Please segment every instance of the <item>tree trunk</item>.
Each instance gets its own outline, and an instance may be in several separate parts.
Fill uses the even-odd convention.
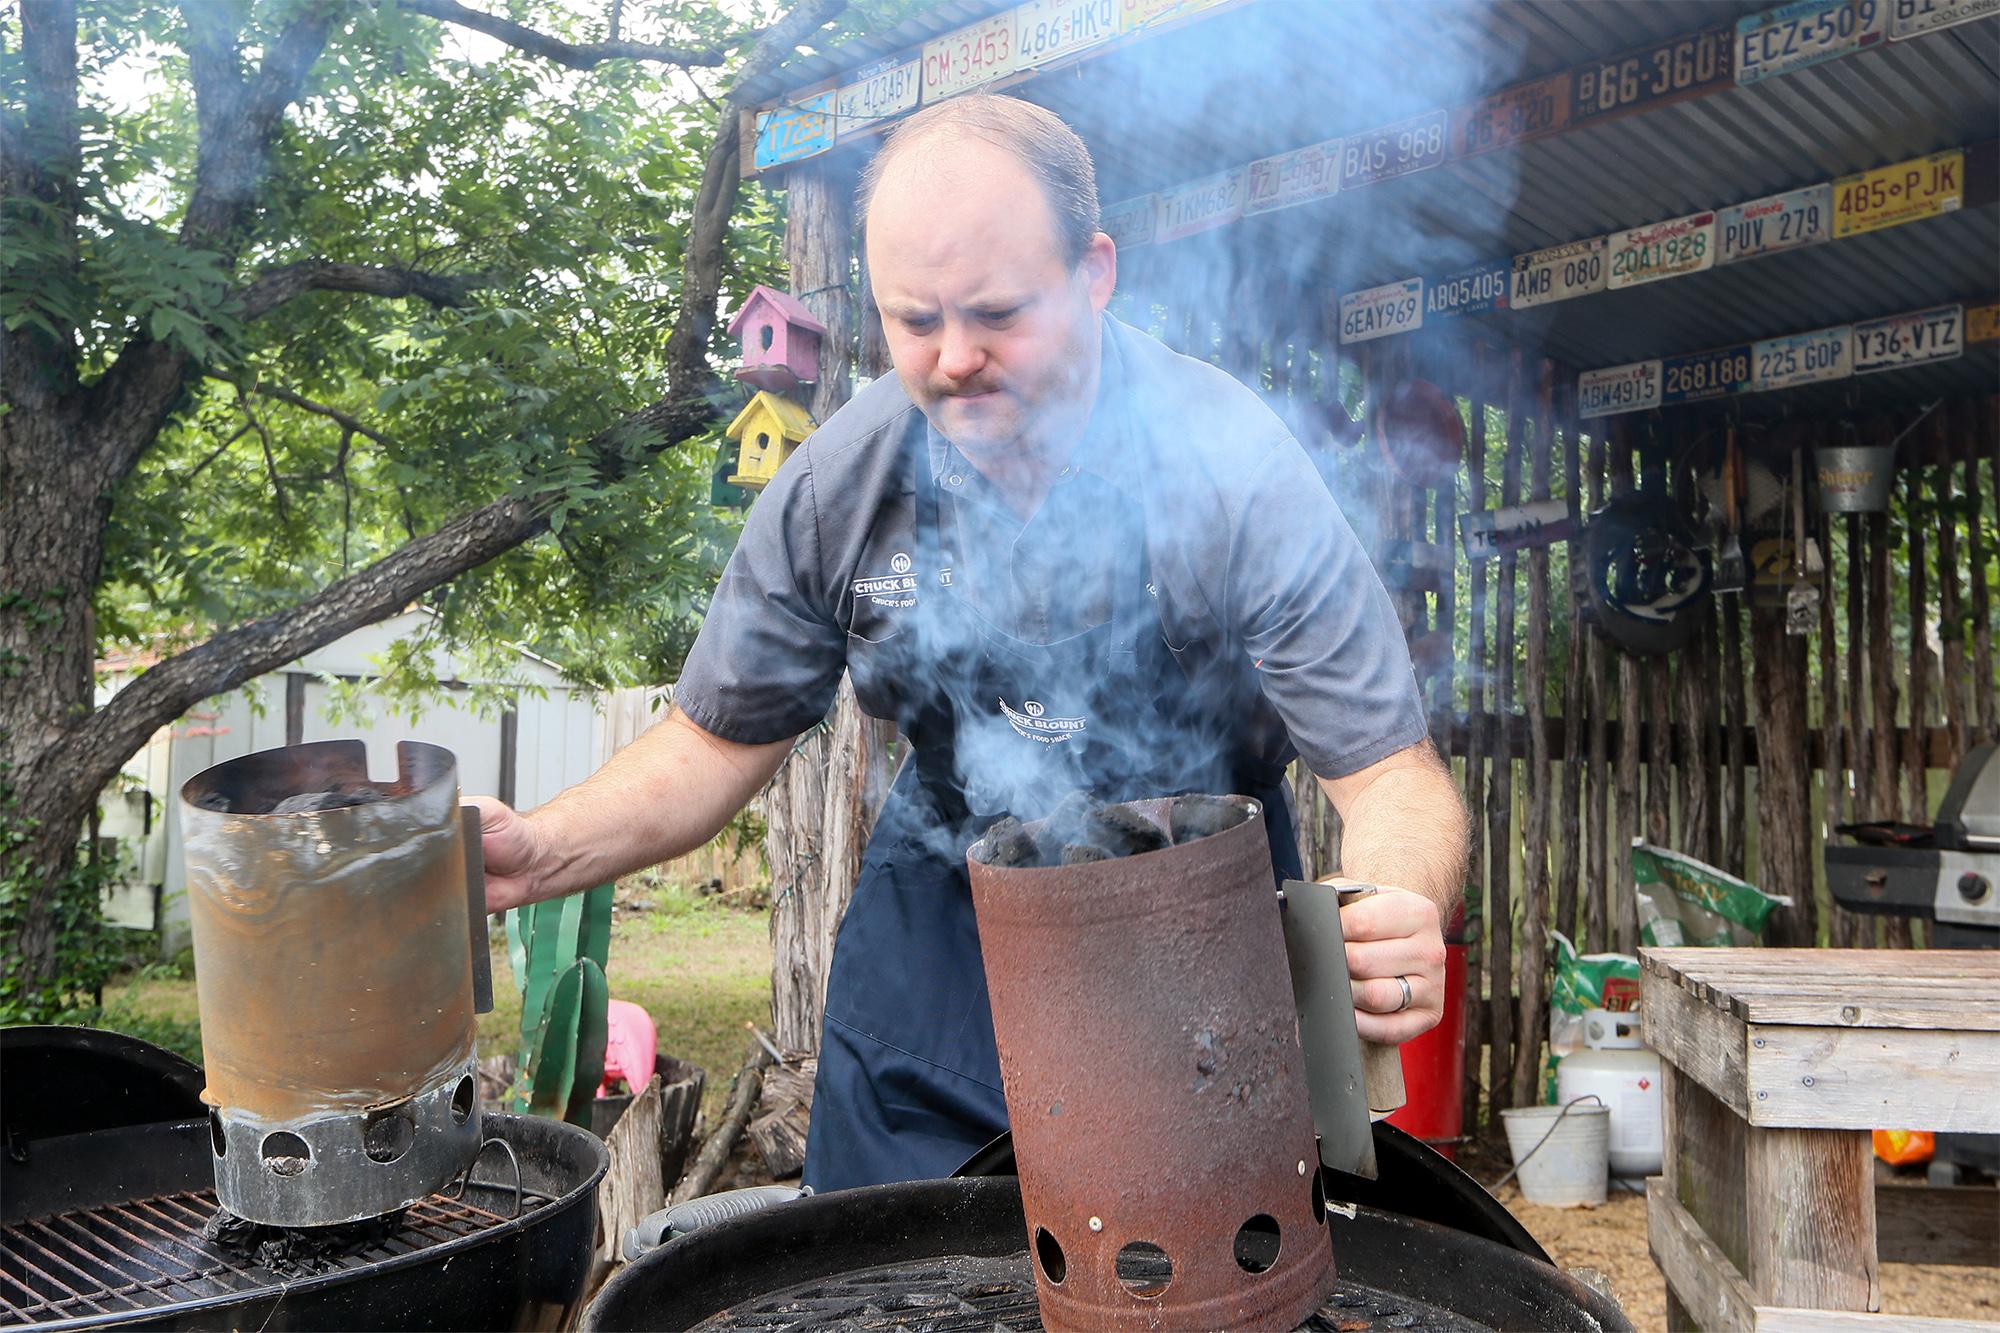
[[[1751,607],[1752,677],[1757,716],[1759,864],[1756,883],[1767,892],[1791,896],[1794,906],[1775,915],[1767,934],[1772,945],[1807,946],[1813,944],[1813,847],[1810,822],[1811,771],[1807,743],[1805,683],[1808,677],[1804,639],[1786,633],[1783,608]]]

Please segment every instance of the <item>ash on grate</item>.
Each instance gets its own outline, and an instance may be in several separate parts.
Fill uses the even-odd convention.
[[[282,1278],[296,1278],[324,1272],[336,1267],[341,1259],[377,1248],[400,1231],[405,1210],[400,1209],[380,1217],[330,1226],[289,1228],[251,1222],[219,1206],[201,1228],[201,1237],[243,1262],[264,1267]]]
[[[1132,803],[1101,803],[1087,792],[1077,791],[1062,799],[1046,818],[1031,826],[1010,815],[995,822],[970,852],[981,863],[998,868],[1069,866],[1115,859],[1185,844],[1238,825],[1250,816],[1250,806],[1239,798],[1194,794],[1175,797],[1168,808],[1168,826],[1164,829]]]
[[[325,811],[375,803],[389,799],[389,794],[366,783],[338,782],[325,789],[296,793],[268,804],[260,800],[232,801],[221,792],[209,791],[194,797],[194,803],[201,808],[220,813],[261,814],[287,814]]]

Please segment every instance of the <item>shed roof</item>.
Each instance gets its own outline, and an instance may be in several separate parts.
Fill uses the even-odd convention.
[[[1942,216],[1637,287],[1468,318],[1469,331],[1586,369],[1719,346],[1948,303],[1990,301],[2000,290],[2000,213],[1991,139],[2000,120],[2000,17],[1988,17],[1703,96],[1650,108],[1164,243],[1122,248],[1120,286],[1138,302],[1197,308],[1263,326],[1319,327],[1323,298],[1421,274],[1431,275],[1818,183],[1939,150],[1970,146],[1964,207]],[[1730,27],[1765,8],[1758,0],[1655,0],[1641,4],[1560,0],[1434,1],[1372,6],[1242,0],[991,85],[1052,108],[1090,143],[1106,206],[1328,139],[1359,134],[1679,35]],[[1008,6],[986,0],[947,0],[899,27],[793,63],[748,86],[754,97],[789,99]],[[1955,359],[1866,378],[1871,397],[1919,397],[2000,389],[2000,351],[1986,346]],[[1857,381],[1746,398],[1781,411],[1849,396]]]

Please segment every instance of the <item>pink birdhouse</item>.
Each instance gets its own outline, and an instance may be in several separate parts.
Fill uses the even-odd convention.
[[[783,394],[817,378],[819,345],[826,328],[810,314],[800,301],[788,294],[760,285],[755,286],[728,326],[728,332],[741,341],[743,365],[735,372],[736,377],[761,389]]]

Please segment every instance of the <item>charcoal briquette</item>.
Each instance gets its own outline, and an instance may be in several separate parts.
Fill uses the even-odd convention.
[[[1093,863],[1113,859],[1113,853],[1098,845],[1087,843],[1077,843],[1065,847],[1061,853],[1060,864],[1067,866]]]
[[[1168,845],[1167,835],[1150,820],[1128,805],[1106,805],[1093,812],[1085,822],[1087,840],[1103,848],[1113,857],[1129,856],[1160,849]]]
[[[984,851],[980,859],[986,864],[998,868],[1020,868],[1041,864],[1037,843],[1026,831],[1019,819],[1007,815],[989,827],[983,838]]]
[[[1236,826],[1247,818],[1248,813],[1242,802],[1228,797],[1200,794],[1177,796],[1170,808],[1170,827],[1173,841],[1176,845],[1197,840]]]

